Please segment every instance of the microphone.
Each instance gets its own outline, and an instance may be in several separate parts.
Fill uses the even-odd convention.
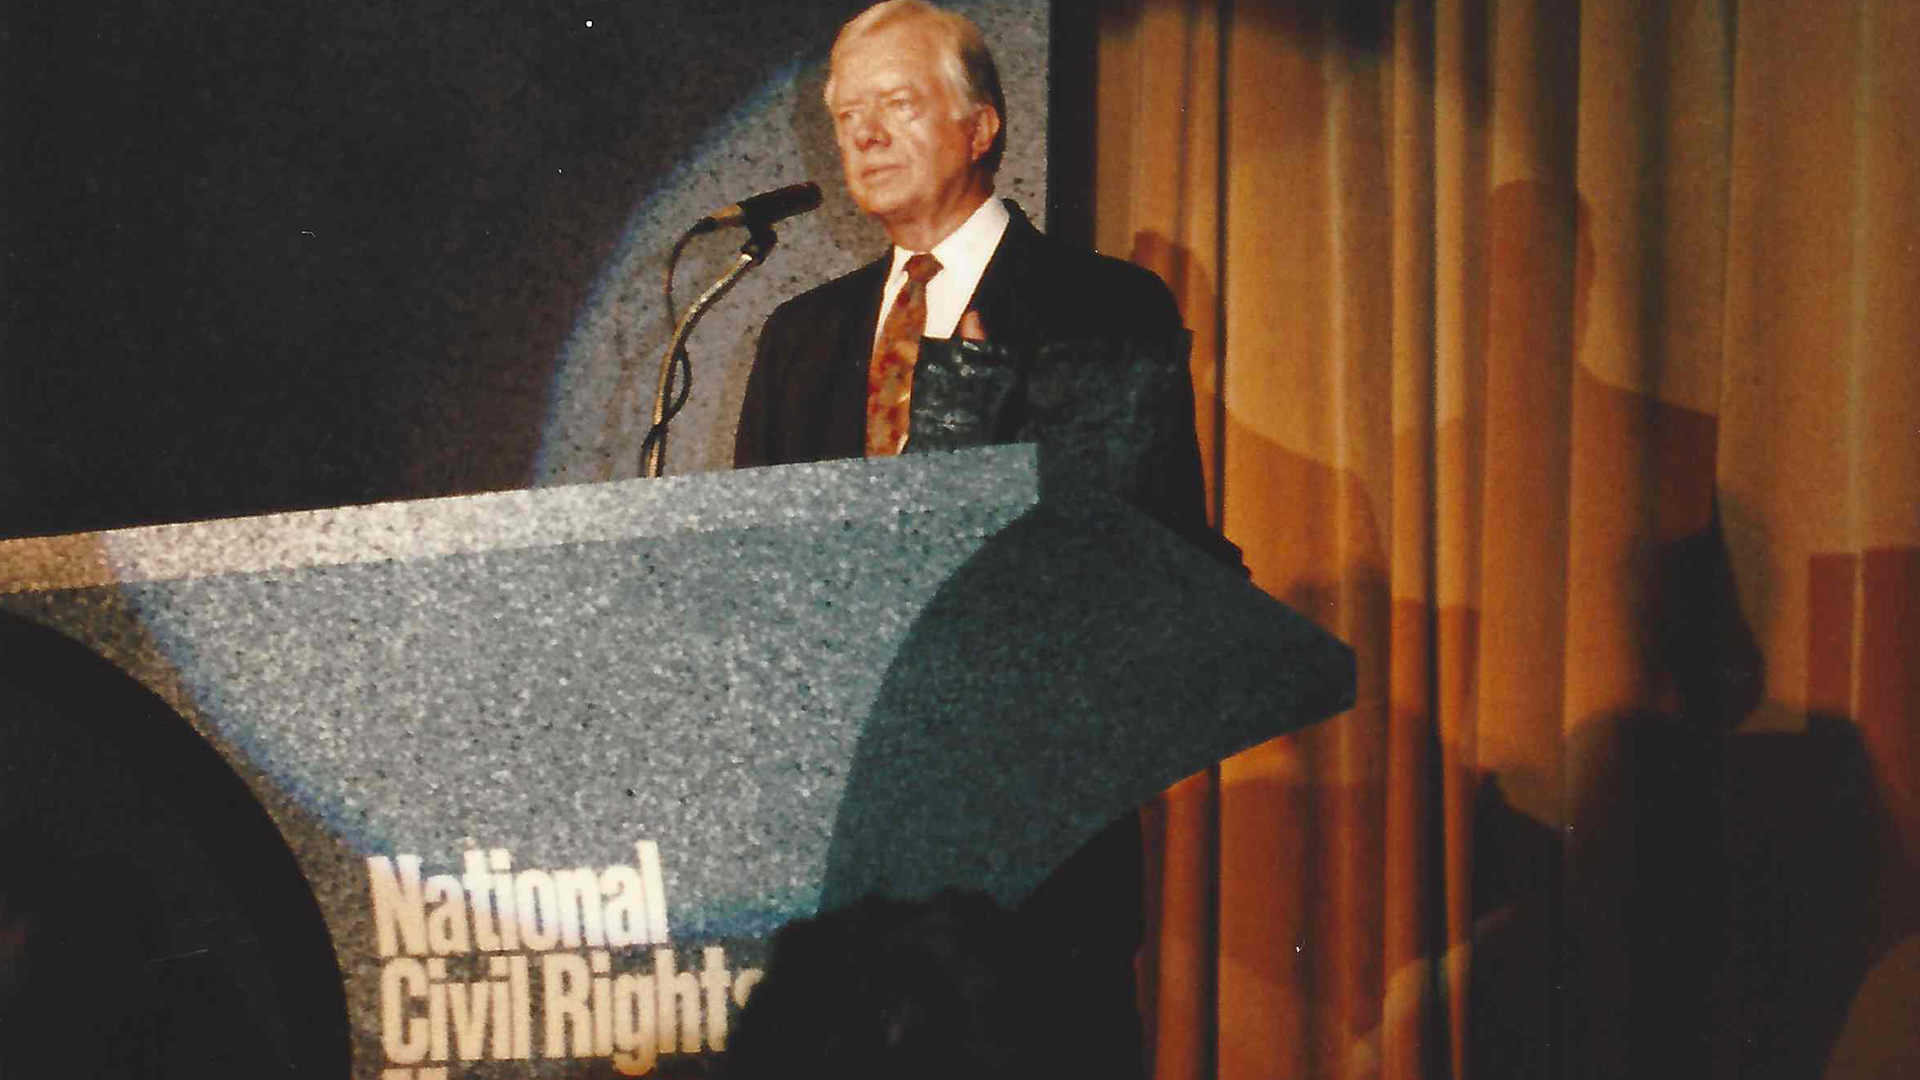
[[[804,182],[758,194],[716,211],[696,223],[691,232],[705,232],[725,226],[742,225],[757,229],[766,227],[784,219],[816,209],[822,202],[821,190],[815,182]]]

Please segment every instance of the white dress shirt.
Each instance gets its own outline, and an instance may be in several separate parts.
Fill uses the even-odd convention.
[[[927,282],[925,337],[941,339],[953,336],[989,261],[1010,223],[1010,213],[1000,200],[991,196],[963,223],[930,250],[942,269]],[[905,263],[914,253],[895,245],[890,272],[883,290],[883,302],[873,334],[876,348],[880,330],[905,281]]]

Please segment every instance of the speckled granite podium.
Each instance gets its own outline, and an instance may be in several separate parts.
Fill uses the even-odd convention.
[[[1171,783],[1245,746],[1335,713],[1351,702],[1353,658],[1347,648],[1111,497],[1071,486],[1041,495],[1039,452],[1029,445],[332,510],[0,544],[0,596],[11,707],[0,729],[13,769],[0,796],[0,836],[37,830],[39,852],[115,843],[149,868],[164,938],[237,954],[220,975],[248,1015],[261,1075],[322,1075],[330,1067],[328,1001],[349,1024],[355,1077],[672,1075],[705,1070],[757,974],[760,942],[785,920],[874,891],[914,897],[957,882],[1013,903],[1103,824]],[[312,903],[264,902],[291,891],[262,830],[241,836],[249,809],[187,743],[212,748],[270,818]],[[289,925],[318,911],[338,974],[313,970],[314,938]],[[103,773],[66,770],[160,737]],[[161,794],[114,809],[126,785]],[[102,697],[112,667],[137,681]]]

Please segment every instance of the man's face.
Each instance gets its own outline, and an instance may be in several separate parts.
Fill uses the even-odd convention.
[[[957,227],[991,189],[990,177],[976,166],[998,129],[991,109],[972,108],[955,99],[939,70],[939,45],[925,28],[909,23],[890,27],[843,44],[835,63],[830,108],[849,191],[857,204],[884,224],[897,243],[922,251]]]

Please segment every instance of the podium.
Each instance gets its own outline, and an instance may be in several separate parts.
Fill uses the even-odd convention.
[[[6,874],[57,923],[63,888],[94,895],[103,880],[128,889],[122,915],[148,925],[127,978],[163,981],[188,964],[190,1052],[233,1064],[235,1074],[361,1077],[673,1075],[710,1068],[777,926],[872,893],[914,898],[957,884],[1014,904],[1104,824],[1176,781],[1247,746],[1340,712],[1354,693],[1349,649],[1110,495],[1048,481],[1040,449],[1013,446],[484,495],[0,543],[0,838],[11,838]],[[28,969],[54,988],[87,980],[43,949]]]

